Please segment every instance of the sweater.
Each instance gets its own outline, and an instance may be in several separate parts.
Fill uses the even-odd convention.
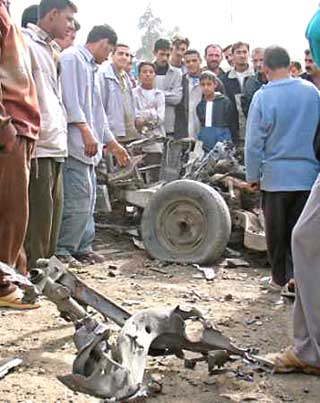
[[[260,182],[262,191],[299,191],[310,190],[320,170],[320,163],[316,160],[313,148],[313,142],[320,116],[320,95],[316,87],[305,80],[289,78],[274,80],[265,85],[255,94],[249,110],[246,134],[245,159],[247,174],[247,181],[251,183]]]

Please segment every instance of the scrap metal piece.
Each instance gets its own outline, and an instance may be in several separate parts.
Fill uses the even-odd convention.
[[[19,358],[13,357],[15,358],[7,358],[0,361],[0,379],[4,378],[11,370],[22,364],[23,360]]]
[[[88,286],[75,275],[66,269],[64,265],[57,258],[53,256],[50,260],[46,260],[38,262],[45,267],[31,270],[31,276],[32,282],[36,285],[40,292],[44,294],[48,299],[56,304],[60,312],[67,315],[74,322],[85,317],[87,314],[83,306],[90,306],[103,315],[106,320],[111,319],[121,327],[130,316],[130,314],[112,301]]]
[[[147,358],[150,349],[160,354],[169,353],[174,354],[180,358],[184,357],[183,350],[187,350],[202,353],[211,371],[215,365],[221,366],[228,358],[230,354],[244,355],[246,351],[233,345],[231,341],[204,319],[200,312],[195,309],[186,312],[178,307],[172,310],[148,309],[140,312],[130,317],[124,325],[114,346],[110,347],[108,343],[109,334],[107,329],[97,327],[94,331],[95,336],[88,342],[88,337],[79,351],[73,366],[73,373],[58,379],[73,390],[78,391],[101,398],[109,399],[113,398],[117,401],[124,400],[140,391],[142,387]],[[193,340],[186,334],[186,321],[189,319],[201,321],[204,328],[203,333],[197,338]],[[218,355],[208,353],[219,349]],[[224,350],[222,354],[220,350]]]
[[[241,226],[244,230],[244,245],[249,249],[260,251],[267,251],[265,232],[260,219],[257,215],[252,212],[241,210],[236,210],[232,212],[233,222],[237,225]]]

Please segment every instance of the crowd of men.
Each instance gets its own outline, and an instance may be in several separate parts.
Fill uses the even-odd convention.
[[[305,276],[306,264],[311,265],[317,257],[318,271],[320,265],[316,242],[319,225],[310,229],[310,216],[317,207],[318,200],[310,192],[320,171],[320,166],[313,148],[313,142],[318,129],[320,113],[320,71],[313,61],[310,50],[305,50],[305,73],[299,62],[291,61],[288,52],[283,47],[255,48],[250,52],[249,44],[239,41],[225,48],[213,43],[205,47],[203,59],[199,51],[191,48],[188,38],[158,39],[154,45],[154,60],[135,62],[130,46],[118,42],[117,33],[108,25],[94,26],[88,34],[85,45],[73,45],[80,26],[75,18],[77,7],[71,0],[44,0],[24,11],[21,29],[11,20],[7,0],[0,0],[1,57],[0,62],[1,93],[0,106],[0,221],[0,259],[26,276],[39,258],[48,258],[54,255],[70,267],[101,263],[105,259],[91,248],[95,237],[94,213],[96,194],[95,168],[106,154],[120,166],[126,166],[131,161],[126,149],[127,144],[142,137],[158,136],[173,139],[189,138],[202,141],[204,152],[210,152],[220,141],[231,141],[245,159],[248,182],[253,190],[261,190],[269,257],[272,269],[271,288],[284,287],[296,296],[295,326],[296,348],[277,358],[279,371],[298,369],[320,374],[320,339],[313,307],[317,305],[317,289],[312,275]],[[26,304],[23,300],[23,291],[15,285],[0,270],[0,306],[23,309],[38,308],[38,304]],[[156,163],[161,159],[162,147],[157,144],[145,147],[148,160]],[[223,60],[229,65],[225,72],[221,67]],[[133,63],[137,64],[137,77],[133,72]],[[291,245],[293,228],[293,255]],[[314,188],[320,187],[319,179]]]

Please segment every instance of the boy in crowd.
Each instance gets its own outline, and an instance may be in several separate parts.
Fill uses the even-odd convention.
[[[154,88],[155,72],[155,68],[154,64],[147,62],[140,63],[138,68],[139,78],[139,84],[133,91],[135,107],[136,125],[138,131],[140,135],[148,137],[163,137],[166,135],[164,126],[165,114],[165,97],[163,91]],[[144,159],[145,165],[151,165],[160,164],[162,153],[162,143],[156,143],[151,145],[147,145],[142,149],[147,154]],[[159,169],[154,169],[151,173],[150,179],[156,182],[159,178]]]
[[[218,141],[231,141],[234,137],[234,128],[233,124],[234,120],[232,114],[232,106],[230,100],[222,94],[215,92],[217,85],[217,77],[210,71],[201,72],[200,79],[200,85],[204,99],[197,105],[197,114],[202,127],[197,138],[203,142],[203,148],[206,153],[212,150]]]

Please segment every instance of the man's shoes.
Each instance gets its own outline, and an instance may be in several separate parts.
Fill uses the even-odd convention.
[[[104,263],[106,259],[105,258],[104,256],[92,251],[86,253],[74,255],[75,259],[80,262],[84,264],[94,265],[95,264]]]
[[[75,268],[75,269],[84,267],[83,266],[83,264],[81,262],[71,255],[56,255],[56,258],[58,258],[60,262],[66,265],[68,265],[69,268]]]
[[[35,309],[40,307],[40,305],[38,302],[30,303],[25,303],[23,300],[24,295],[23,291],[19,288],[16,288],[13,292],[5,296],[0,297],[0,307],[4,308],[8,308],[22,310],[28,310]]]
[[[267,277],[267,278],[262,279],[261,283],[261,289],[266,290],[270,293],[280,293],[282,288],[282,287],[275,283],[271,277]]]

